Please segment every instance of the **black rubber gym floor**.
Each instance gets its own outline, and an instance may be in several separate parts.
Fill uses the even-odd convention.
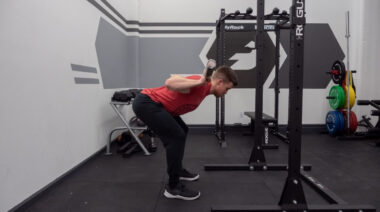
[[[159,144],[157,152],[150,156],[145,156],[140,152],[129,158],[123,158],[119,155],[105,156],[103,152],[40,195],[33,201],[18,211],[55,212],[61,211],[118,212],[202,212],[210,211],[211,205],[226,204],[249,204],[258,205],[278,203],[287,174],[283,171],[265,171],[261,172],[247,171],[204,171],[203,165],[207,163],[247,163],[251,152],[253,136],[243,136],[241,132],[236,131],[227,133],[228,148],[224,149],[220,148],[215,136],[201,131],[190,130],[185,155],[184,164],[187,169],[199,173],[201,177],[198,181],[185,183],[189,188],[201,190],[201,195],[200,199],[193,201],[172,200],[166,199],[163,195],[164,184],[167,180],[163,147]],[[373,141],[343,141],[337,140],[325,134],[313,133],[303,134],[302,153],[302,163],[312,164],[312,171],[308,173],[317,179],[349,204],[371,204],[380,210],[380,148],[373,145]],[[287,155],[288,145],[271,136],[271,142],[279,144],[280,150],[265,150],[266,159],[268,163],[287,163]],[[309,204],[327,204],[323,199],[303,182],[306,199]]]

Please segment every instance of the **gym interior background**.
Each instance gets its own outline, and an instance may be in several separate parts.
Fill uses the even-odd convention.
[[[0,3],[0,68],[1,72],[0,137],[0,212],[15,209],[37,195],[75,168],[93,156],[107,157],[99,153],[105,147],[110,131],[122,123],[108,104],[114,92],[119,90],[160,86],[171,73],[182,74],[201,74],[215,40],[215,23],[223,7],[227,12],[242,11],[251,6],[256,14],[256,0],[194,0],[190,1],[152,0],[77,0],[55,1],[34,0],[30,1],[4,0]],[[350,68],[358,71],[354,76],[357,99],[380,99],[380,92],[378,88],[379,73],[380,37],[379,12],[380,2],[375,0],[321,0],[306,2],[307,28],[305,42],[305,63],[303,99],[303,125],[308,126],[321,126],[325,124],[326,113],[331,110],[326,97],[330,89],[334,84],[326,73],[335,59],[346,61],[345,12],[350,11]],[[251,120],[243,112],[255,110],[255,86],[249,84],[233,89],[225,97],[225,125],[236,126],[247,126]],[[215,97],[210,96],[193,112],[183,116],[184,121],[190,125],[201,127],[213,126],[215,122]],[[232,40],[226,40],[235,50],[229,60],[232,67],[241,71],[250,72],[254,67],[251,58],[255,57],[255,50],[247,51],[245,46],[252,40],[244,40],[247,36],[242,35],[241,40],[247,41],[234,44]],[[274,94],[272,85],[274,77],[274,66],[270,66],[264,84],[264,113],[273,114],[274,106]],[[288,88],[284,80],[280,80],[279,125],[286,125],[288,118]],[[265,14],[270,13],[274,7],[289,11],[291,0],[266,0],[265,5]],[[370,114],[371,107],[355,106],[353,109],[359,118],[363,115]],[[280,65],[286,64],[288,47],[280,46]],[[126,107],[127,120],[133,116],[131,109]],[[273,32],[267,32],[271,42],[275,43]],[[205,141],[205,145],[215,145],[218,141]]]

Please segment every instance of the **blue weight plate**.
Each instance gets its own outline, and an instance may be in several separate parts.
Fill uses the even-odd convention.
[[[344,131],[345,125],[344,118],[343,114],[339,111],[335,111],[339,119],[339,128],[338,133],[340,133]]]
[[[340,129],[340,120],[338,114],[337,115],[336,111],[329,111],[326,116],[326,126],[327,130],[330,135],[335,135]]]

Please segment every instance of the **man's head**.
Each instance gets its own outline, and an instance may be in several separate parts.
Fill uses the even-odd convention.
[[[238,84],[237,77],[236,73],[229,67],[227,66],[221,66],[215,71],[214,72],[211,77],[211,86],[210,93],[215,95],[216,97],[220,97],[227,93],[227,91]]]

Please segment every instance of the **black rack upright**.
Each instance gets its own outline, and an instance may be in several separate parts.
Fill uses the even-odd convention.
[[[224,122],[225,106],[225,99],[224,94],[220,99],[216,97],[216,111],[215,134],[217,137],[222,147],[226,147],[227,145],[226,141],[225,140],[225,126]],[[224,41],[225,33],[224,26],[225,28],[225,22],[223,21],[218,21],[217,26],[216,41],[217,39],[217,55],[216,57],[217,67],[223,65],[225,62]],[[219,20],[221,20],[225,15],[225,10],[223,9],[222,8]]]

